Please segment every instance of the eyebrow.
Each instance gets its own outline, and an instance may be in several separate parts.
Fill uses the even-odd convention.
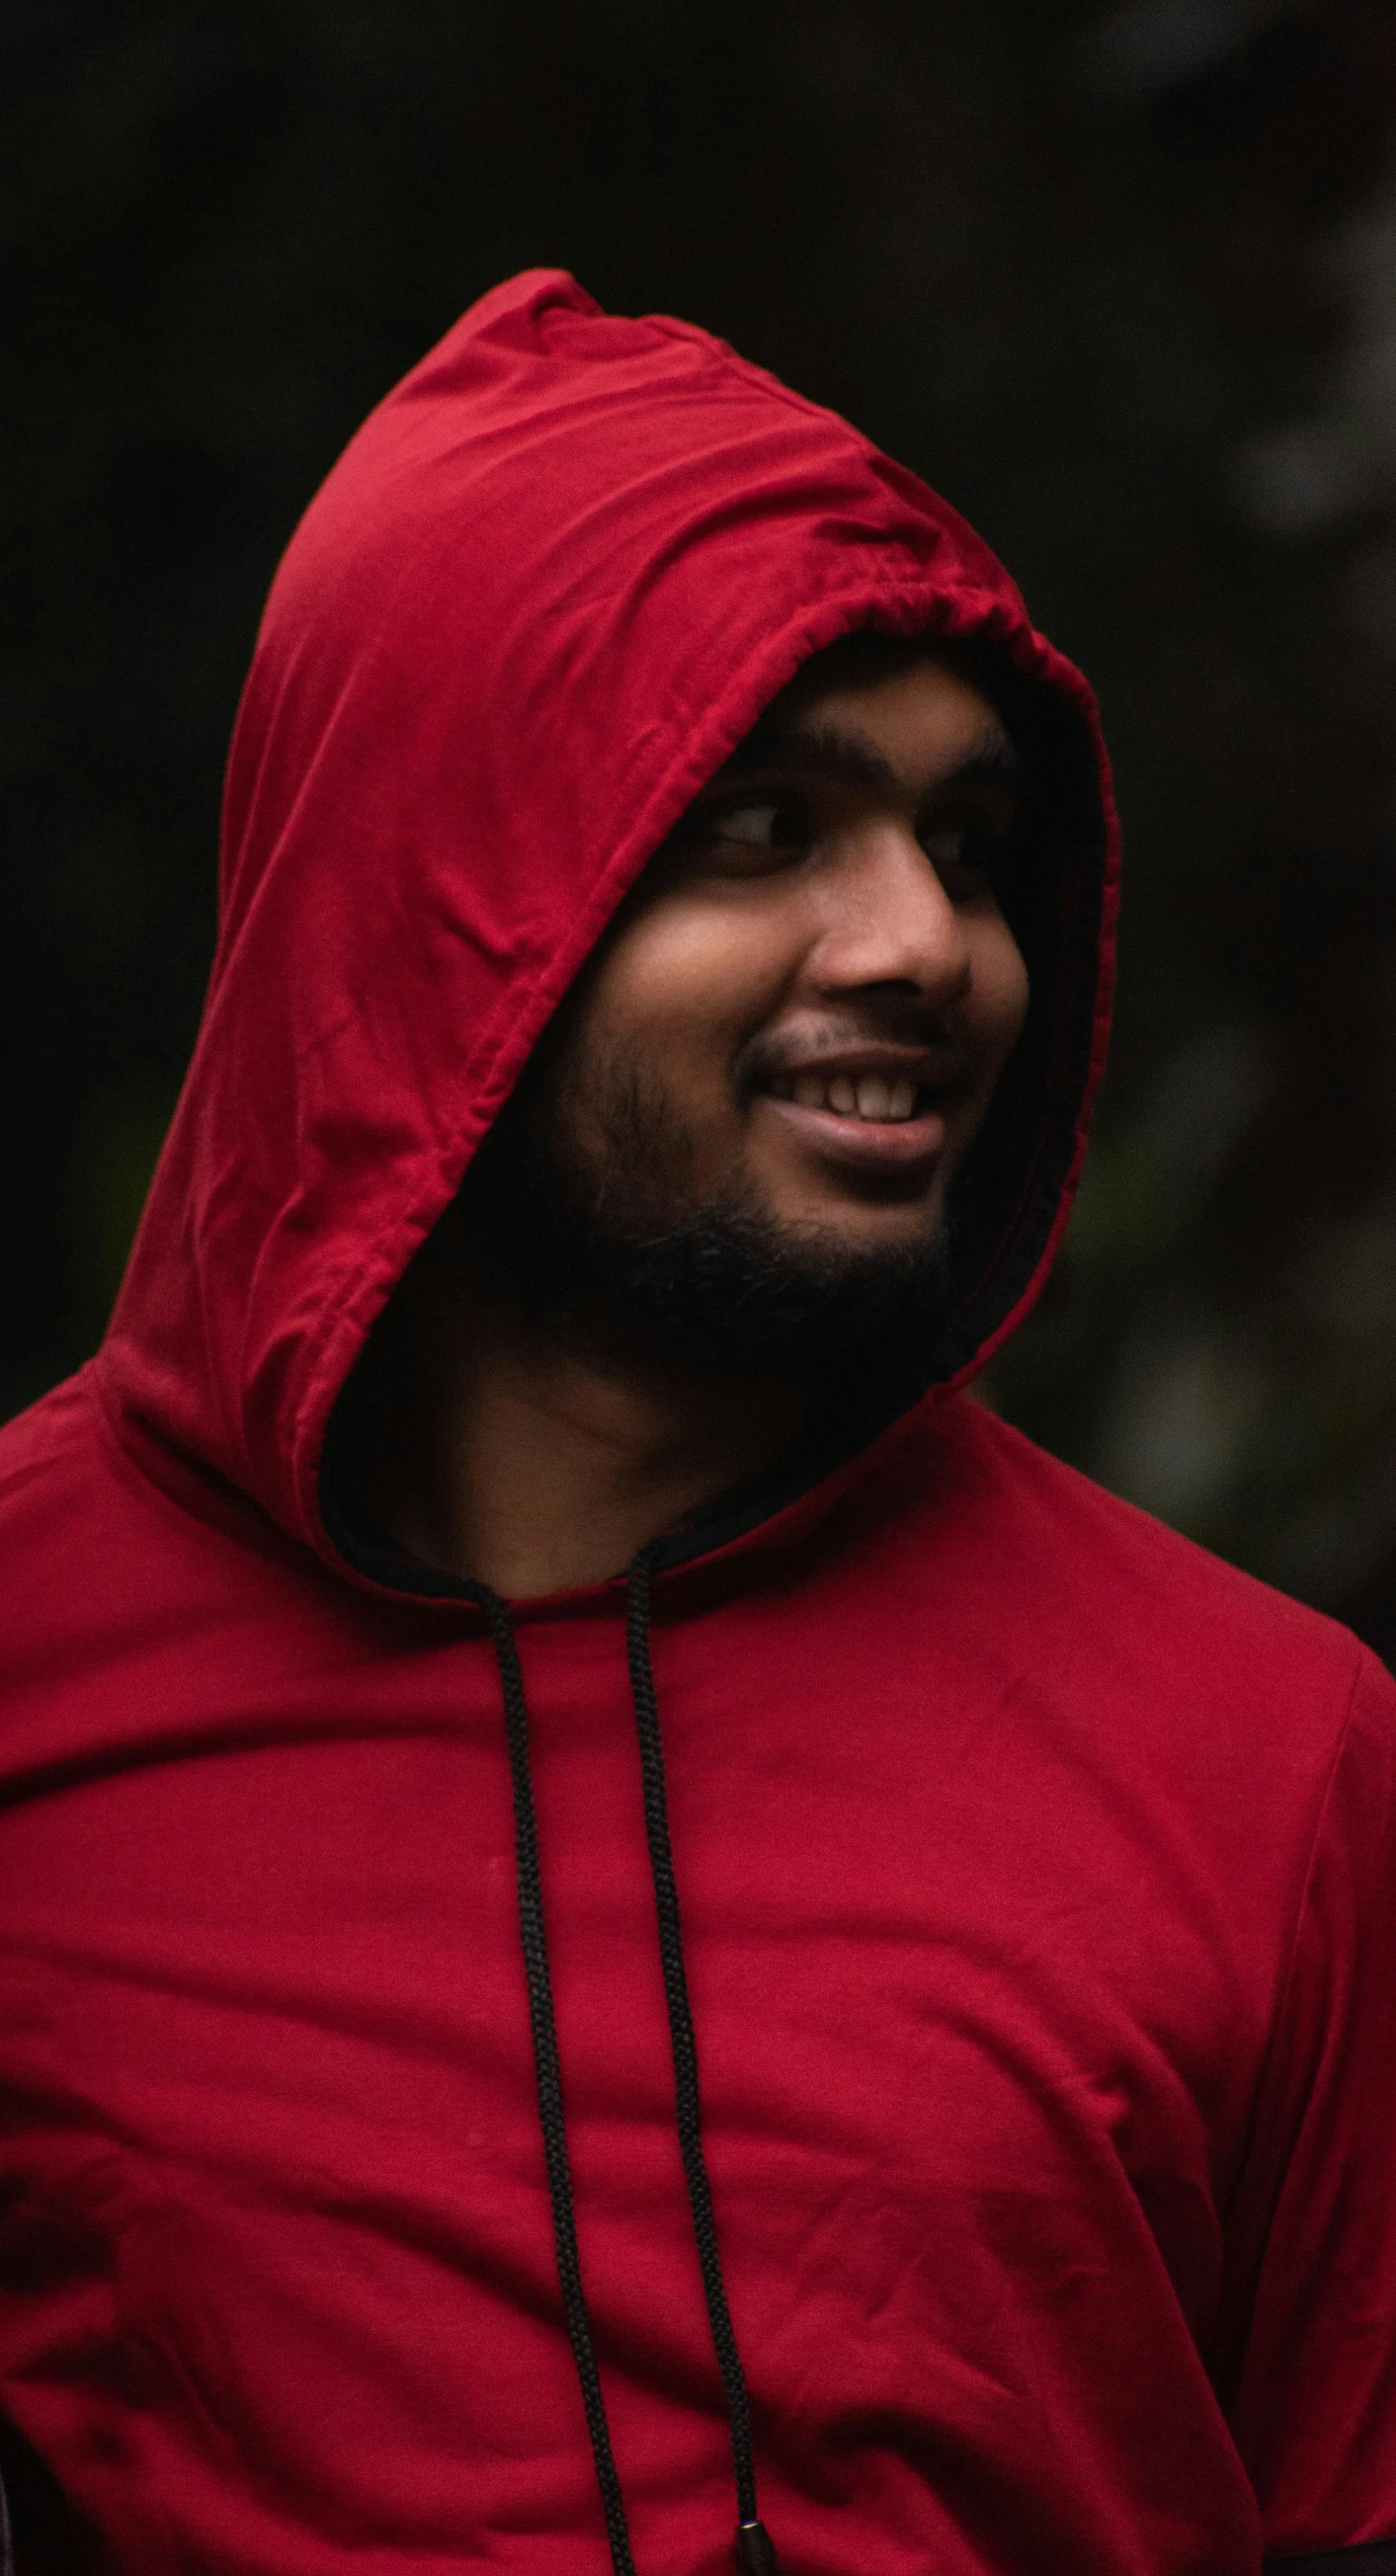
[[[860,792],[899,797],[906,792],[907,782],[881,751],[863,733],[824,723],[758,723],[709,783],[715,788],[770,768],[838,785]],[[976,786],[1011,787],[1022,784],[1022,760],[1006,729],[996,723],[987,726],[952,772],[932,784],[931,793]]]

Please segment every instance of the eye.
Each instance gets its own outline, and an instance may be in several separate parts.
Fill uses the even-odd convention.
[[[971,893],[992,885],[996,861],[1003,856],[1004,839],[980,825],[962,823],[927,829],[919,834],[920,843],[948,894]]]
[[[674,836],[679,844],[700,849],[719,865],[725,856],[732,867],[744,871],[763,862],[776,864],[808,847],[813,836],[810,815],[804,798],[788,794],[736,797],[726,803],[715,800],[691,808]]]
[[[755,802],[715,812],[712,817],[711,827],[715,837],[752,847],[765,848],[775,845],[782,814],[781,802],[773,799]]]

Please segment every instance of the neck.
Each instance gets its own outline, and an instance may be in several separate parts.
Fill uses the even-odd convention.
[[[480,1275],[442,1295],[442,1283],[405,1281],[376,1337],[373,1364],[360,1389],[358,1507],[412,1556],[517,1600],[593,1584],[622,1573],[639,1547],[759,1476],[792,1443],[804,1415],[804,1399],[791,1384],[767,1375],[563,1338],[528,1318],[502,1283]]]

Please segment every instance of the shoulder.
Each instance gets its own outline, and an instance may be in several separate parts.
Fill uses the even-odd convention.
[[[109,1649],[134,1625],[141,1625],[156,1594],[184,1590],[201,1541],[199,1527],[136,1468],[113,1435],[89,1366],[0,1429],[0,1652],[8,1679],[55,1673],[81,1659],[85,1643],[98,1636]]]
[[[70,1582],[83,1540],[92,1538],[94,1522],[108,1523],[120,1481],[115,1448],[106,1430],[87,1369],[52,1390],[0,1428],[0,1562],[4,1568],[4,1597],[12,1606],[23,1599],[24,1590],[45,1562],[61,1555]]]
[[[220,1515],[211,1484],[202,1512],[197,1506],[200,1478],[171,1469],[169,1487],[143,1471],[117,1435],[101,1395],[95,1365],[90,1364],[0,1428],[0,1560],[6,1568],[5,1596],[11,1606],[23,1606],[26,1586],[41,1600],[51,1582],[64,1590],[70,1608],[119,1570],[128,1570],[132,1552],[155,1561],[198,1551],[202,1528]],[[183,1504],[174,1497],[176,1483],[187,1490]]]
[[[1271,1745],[1281,1764],[1302,1745],[1306,1764],[1325,1764],[1359,1703],[1363,1724],[1396,1741],[1396,1686],[1348,1629],[1256,1580],[1065,1465],[971,1399],[956,1397],[920,1415],[887,1463],[887,1479],[900,1490],[901,1545],[942,1616],[949,1599],[998,1641],[994,1650],[1037,1677],[1039,1687],[1101,1710],[1107,1724],[1126,1710],[1173,1738],[1207,1735],[1258,1763]]]
[[[1099,1602],[1108,1594],[1117,1611],[1128,1609],[1137,1617],[1200,1620],[1212,1631],[1218,1628],[1275,1639],[1286,1651],[1336,1657],[1349,1666],[1362,1651],[1345,1627],[1244,1572],[1056,1458],[979,1403],[957,1397],[926,1427],[930,1438],[1015,1548],[1052,1573],[1070,1594]]]
[[[251,1505],[190,1465],[172,1461],[167,1478],[148,1473],[117,1437],[89,1367],[0,1430],[0,1781],[45,1774],[70,1762],[108,1757],[117,1743],[157,1728],[187,1725],[191,1708],[216,1698],[220,1680],[283,1653],[323,1612],[331,1581]]]
[[[7,1573],[1,1597],[11,1609],[38,1606],[54,1587],[63,1594],[70,1617],[129,1583],[138,1568],[144,1571],[138,1589],[148,1597],[163,1584],[182,1601],[203,1570],[214,1578],[231,1565],[299,1563],[307,1553],[276,1530],[264,1512],[219,1474],[118,1417],[105,1399],[96,1362],[90,1364],[0,1428],[0,1561]]]
[[[36,1478],[43,1479],[83,1447],[93,1428],[87,1372],[83,1371],[56,1387],[0,1427],[0,1512]]]

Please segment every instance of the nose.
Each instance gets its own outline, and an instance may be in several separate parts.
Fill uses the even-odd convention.
[[[837,865],[825,872],[819,891],[820,918],[817,935],[806,959],[806,972],[824,994],[845,993],[874,986],[895,986],[940,1006],[963,996],[971,982],[971,948],[964,919],[945,891],[931,861],[910,828],[888,819],[867,826],[848,841]]]

